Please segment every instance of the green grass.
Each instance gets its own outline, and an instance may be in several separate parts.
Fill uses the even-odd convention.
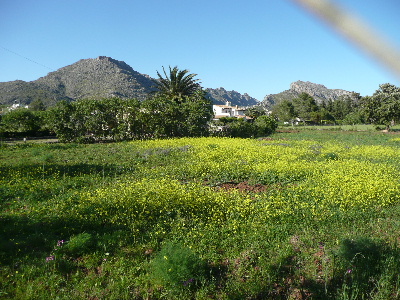
[[[261,140],[239,139],[199,138],[83,145],[77,144],[48,144],[26,143],[3,146],[0,150],[0,299],[400,299],[398,231],[400,224],[400,187],[398,178],[400,146],[400,136],[391,133],[306,130],[298,132],[281,132]]]
[[[308,131],[309,130],[321,130],[344,131],[369,131],[373,132],[383,130],[385,129],[385,126],[383,125],[378,126],[369,124],[368,125],[364,124],[344,125],[308,125],[304,126],[300,124],[301,125],[291,126],[289,125],[281,126],[280,129],[287,129],[304,130]],[[400,125],[396,125],[391,127],[391,130],[395,131],[399,131],[400,129]]]

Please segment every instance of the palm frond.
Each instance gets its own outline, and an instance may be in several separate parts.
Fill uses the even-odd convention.
[[[195,93],[196,91],[201,90],[199,79],[194,79],[198,74],[190,74],[188,69],[181,70],[176,66],[172,68],[169,65],[169,73],[168,75],[164,67],[163,68],[164,77],[157,70],[158,79],[154,80],[155,87],[159,93],[169,97],[173,99],[181,99],[186,96],[189,96]]]

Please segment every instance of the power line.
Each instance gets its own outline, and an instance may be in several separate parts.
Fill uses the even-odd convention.
[[[37,62],[20,54],[15,52],[0,45],[0,48],[9,52],[25,59],[31,62],[48,69],[52,71],[56,71],[55,70],[47,66]]]

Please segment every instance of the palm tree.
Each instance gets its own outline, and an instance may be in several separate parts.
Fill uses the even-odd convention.
[[[197,91],[201,90],[200,84],[198,83],[199,79],[193,79],[198,74],[188,74],[190,70],[179,70],[177,66],[173,68],[169,67],[169,74],[168,76],[163,66],[164,78],[157,70],[158,79],[153,80],[158,93],[180,102],[182,101],[184,96],[191,96]]]

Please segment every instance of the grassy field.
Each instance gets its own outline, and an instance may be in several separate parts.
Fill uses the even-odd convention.
[[[0,151],[0,299],[322,299],[400,299],[400,257],[399,240],[400,218],[400,192],[399,175],[400,135],[377,132],[302,131],[298,132],[281,132],[264,139],[192,138],[101,144],[48,144],[28,143],[4,145]]]
[[[304,126],[300,124],[300,125],[291,126],[289,125],[281,126],[281,129],[286,129],[307,130],[305,131],[312,130],[322,130],[345,131],[369,131],[374,132],[385,129],[385,126],[383,125],[378,126],[369,124],[368,125],[364,124],[346,125],[308,125]],[[400,131],[400,125],[396,125],[391,127],[391,130],[395,131]]]

